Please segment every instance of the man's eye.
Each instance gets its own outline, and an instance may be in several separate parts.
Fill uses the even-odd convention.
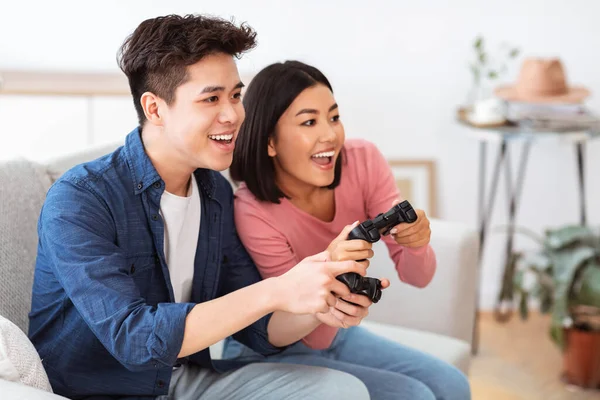
[[[239,93],[234,94],[233,98],[238,99],[239,99],[243,96],[241,96],[241,92]]]
[[[204,100],[204,101],[208,103],[212,103],[218,101],[218,96],[212,96],[208,98]]]

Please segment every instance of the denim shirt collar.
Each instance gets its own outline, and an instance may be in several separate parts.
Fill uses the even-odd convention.
[[[157,182],[162,182],[162,179],[146,153],[144,145],[142,141],[140,128],[137,127],[127,135],[124,148],[126,157],[132,176],[132,182],[134,193],[138,195]],[[215,178],[211,170],[203,169],[197,169],[194,173],[195,177],[204,193],[212,198],[214,194],[216,182]]]

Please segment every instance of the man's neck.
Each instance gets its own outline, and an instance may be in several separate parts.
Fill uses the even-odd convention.
[[[181,162],[177,155],[175,150],[164,141],[164,135],[161,134],[157,127],[151,126],[145,126],[142,132],[142,140],[144,144],[145,150],[153,165],[165,183],[165,190],[170,193],[179,196],[187,196],[190,181],[194,168]]]

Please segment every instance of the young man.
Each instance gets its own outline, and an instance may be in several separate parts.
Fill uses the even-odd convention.
[[[358,307],[340,319],[336,308],[341,298],[356,300],[335,276],[345,272],[365,273],[366,265],[353,262],[326,262],[326,252],[305,259],[283,276],[261,281],[255,266],[238,239],[233,221],[233,194],[229,182],[218,172],[229,167],[238,130],[245,116],[240,97],[242,84],[233,58],[255,46],[255,33],[247,26],[238,27],[220,19],[189,15],[163,17],[144,21],[122,45],[119,64],[129,80],[140,125],[127,136],[125,144],[113,153],[69,170],[50,189],[39,220],[39,245],[30,318],[30,337],[40,354],[55,392],[71,398],[110,396],[122,398],[155,398],[169,395],[178,399],[217,398],[265,399],[270,398],[369,398],[364,384],[352,376],[337,371],[296,365],[239,364],[211,360],[209,346],[230,335],[262,354],[272,354],[299,340],[322,323],[340,326],[357,325],[366,314],[367,307]]]

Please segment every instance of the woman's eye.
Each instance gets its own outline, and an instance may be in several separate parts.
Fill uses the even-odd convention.
[[[304,126],[310,126],[314,125],[315,121],[314,119],[310,119],[312,120],[308,120],[301,124]]]
[[[209,103],[213,103],[217,101],[218,101],[218,96],[212,96],[204,100],[205,102]]]
[[[339,121],[340,117],[341,116],[337,115],[331,118],[332,122],[336,122]]]

